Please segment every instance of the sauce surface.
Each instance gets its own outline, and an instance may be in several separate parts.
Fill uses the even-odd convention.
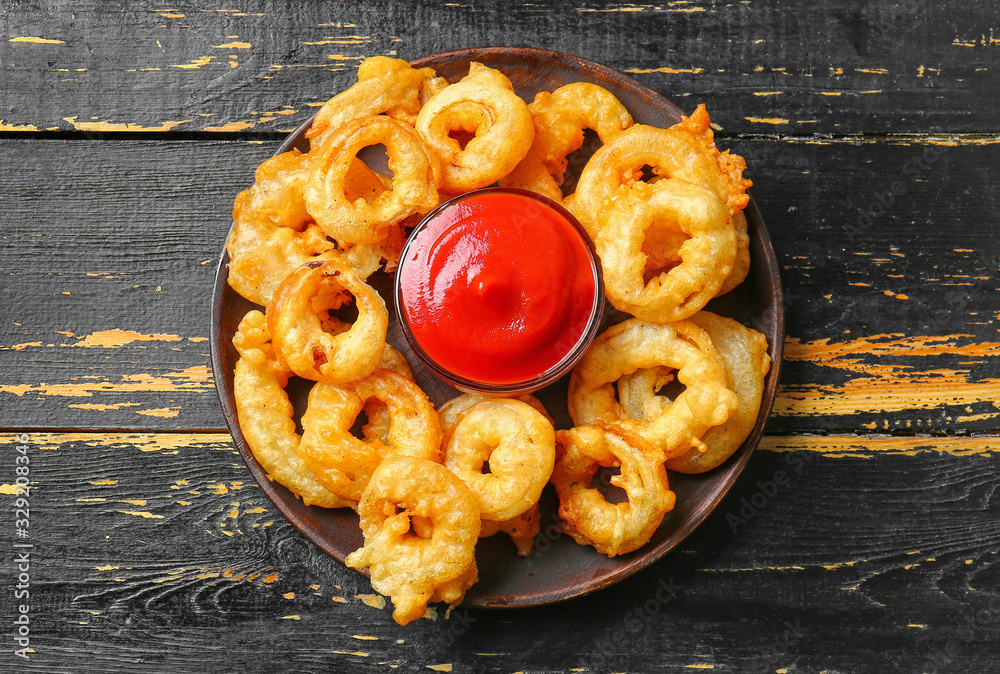
[[[577,345],[587,331],[594,309],[597,281],[590,252],[577,227],[550,205],[530,196],[507,191],[487,190],[470,194],[435,213],[413,237],[399,266],[398,299],[402,315],[419,347],[441,368],[466,380],[502,386],[532,380],[560,363]]]

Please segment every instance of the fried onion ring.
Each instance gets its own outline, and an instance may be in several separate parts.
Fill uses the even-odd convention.
[[[674,507],[675,494],[670,490],[661,457],[633,446],[611,428],[589,425],[557,432],[557,441],[562,449],[551,478],[560,499],[559,514],[564,523],[564,531],[582,545],[590,545],[610,557],[631,552],[648,542],[667,512]],[[628,501],[612,504],[590,483],[601,466],[620,467],[620,474],[610,477],[611,484],[624,490]]]
[[[268,325],[277,355],[297,376],[331,384],[347,382],[366,376],[374,370],[382,357],[388,324],[388,315],[382,297],[354,271],[333,260],[309,262],[288,276],[278,289],[267,311]],[[348,330],[335,335],[324,330],[318,312],[339,308],[347,291],[357,299],[358,319]]]
[[[634,123],[631,115],[615,96],[602,87],[587,82],[576,82],[561,87],[552,92],[540,92],[529,106],[536,134],[532,145],[524,159],[505,177],[499,180],[500,186],[534,191],[560,203],[564,196],[560,189],[567,166],[567,156],[584,144],[584,128],[596,131],[602,142],[607,143]]]
[[[750,259],[748,225],[744,211],[740,211],[731,216],[736,236],[736,257],[732,269],[723,282],[716,294],[721,295],[728,293],[744,281],[748,274],[750,265]]]
[[[358,501],[373,471],[383,459],[394,456],[413,456],[437,462],[440,458],[441,432],[437,413],[426,396],[415,383],[401,375],[386,369],[379,369],[362,379],[341,385],[316,384],[310,391],[307,408],[301,419],[303,433],[298,452],[320,482],[334,494],[351,501]],[[358,415],[368,402],[378,400],[385,408],[388,421],[384,440],[375,435],[380,427],[364,426],[364,439],[357,438],[350,432]]]
[[[442,81],[431,68],[416,69],[404,60],[381,56],[366,58],[358,67],[358,82],[330,99],[318,111],[306,136],[314,149],[320,146],[334,130],[356,119],[385,113],[412,126],[424,99],[425,93],[438,92],[442,87]]]
[[[688,320],[659,325],[631,319],[610,328],[596,338],[574,369],[570,379],[568,400],[569,412],[575,424],[579,426],[599,421],[609,422],[647,443],[651,449],[661,453],[661,460],[684,453],[692,446],[701,446],[700,437],[711,427],[724,423],[737,406],[738,398],[728,387],[724,363],[708,334]],[[623,376],[642,368],[650,368],[664,365],[677,370],[676,378],[687,387],[663,414],[652,420],[632,419],[615,399],[614,383]]]
[[[624,186],[640,181],[643,167],[651,167],[657,176],[681,179],[712,191],[728,208],[731,215],[744,208],[749,200],[746,190],[752,183],[741,175],[746,166],[742,156],[719,152],[714,143],[708,115],[703,105],[699,105],[694,114],[666,130],[646,125],[634,125],[597,150],[582,171],[577,184],[574,213],[593,238],[599,228],[599,214],[606,200]]]
[[[444,403],[438,408],[442,430],[446,433],[460,418],[463,413],[477,403],[495,399],[478,393],[465,393]],[[555,423],[541,402],[534,396],[530,394],[523,394],[510,398],[530,405],[548,420],[551,425]]]
[[[361,527],[365,541],[363,547],[346,556],[346,565],[359,571],[368,566],[373,589],[390,597],[395,607],[393,617],[401,626],[422,617],[430,601],[444,601],[452,607],[460,603],[466,591],[478,578],[474,552],[480,531],[480,520],[476,500],[465,483],[446,468],[431,461],[410,457],[397,457],[384,460],[373,473],[358,506]]]
[[[352,503],[334,495],[321,485],[297,453],[301,438],[296,432],[293,407],[284,389],[291,372],[276,358],[272,348],[264,314],[253,309],[241,320],[233,342],[240,355],[235,367],[234,380],[234,394],[241,431],[255,458],[270,478],[287,488],[302,499],[304,504],[328,507],[346,507]]]
[[[766,338],[761,334],[733,320],[702,311],[688,319],[707,332],[719,350],[725,363],[729,385],[739,398],[739,405],[728,421],[707,431],[702,438],[706,449],[702,453],[697,446],[667,461],[667,467],[678,472],[691,473],[705,472],[721,464],[740,447],[755,425],[760,406],[765,378],[770,366]],[[670,406],[670,399],[657,393],[673,379],[669,368],[659,368],[641,369],[620,379],[617,386],[623,409],[633,418],[655,419]]]
[[[233,227],[226,244],[229,255],[228,284],[242,296],[262,306],[266,305],[282,280],[298,266],[335,247],[322,230],[312,222],[302,197],[302,188],[308,175],[309,157],[294,150],[267,159],[256,169],[254,185],[237,196],[233,211]]]
[[[713,298],[732,269],[736,256],[736,235],[725,207],[710,191],[682,180],[664,179],[652,185],[639,181],[615,200],[603,217],[594,242],[601,260],[607,297],[616,308],[648,322],[665,323],[683,319],[698,311]],[[681,244],[677,252],[681,262],[646,282],[644,277],[648,256],[642,251],[647,230],[654,224],[681,232],[690,237]]]
[[[443,176],[441,191],[451,194],[458,194],[490,185],[509,173],[526,155],[534,139],[534,128],[528,107],[514,91],[510,80],[500,72],[473,61],[466,77],[432,97],[420,110],[415,125],[417,132],[441,161]],[[453,131],[476,134],[463,148],[457,140],[449,135]]]
[[[448,430],[444,439],[444,464],[468,485],[477,499],[483,519],[498,521],[511,520],[536,504],[551,474],[555,456],[554,431],[552,424],[538,411],[526,403],[512,399],[495,398],[476,403],[463,412]],[[485,462],[489,463],[489,473],[482,473]]]
[[[254,186],[240,193],[235,201],[233,213],[234,226],[226,244],[230,257],[228,280],[231,287],[247,299],[264,307],[270,302],[276,289],[287,276],[304,263],[315,260],[339,258],[366,278],[386,260],[388,269],[397,263],[405,238],[401,228],[395,226],[387,230],[383,239],[373,244],[358,244],[341,251],[312,220],[305,208],[302,192],[309,172],[311,156],[294,150],[269,158],[257,168]],[[352,201],[359,199],[370,200],[385,190],[389,180],[372,171],[358,159],[350,164],[347,175],[347,196]]]
[[[332,131],[322,145],[310,152],[314,156],[303,194],[307,210],[326,233],[338,241],[353,243],[375,243],[385,238],[385,229],[416,213],[425,213],[439,204],[440,163],[410,126],[386,116],[371,116],[357,119]],[[346,175],[358,152],[365,147],[383,143],[388,155],[389,167],[393,174],[391,188],[373,198],[370,202],[362,198],[352,199],[346,192]]]
[[[540,529],[540,512],[537,504],[510,520],[500,521],[482,520],[481,525],[480,538],[490,537],[500,532],[507,533],[513,542],[519,556],[526,557],[531,554],[536,536]]]

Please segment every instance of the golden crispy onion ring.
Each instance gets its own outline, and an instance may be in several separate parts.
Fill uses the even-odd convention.
[[[330,99],[318,111],[306,136],[314,149],[320,146],[334,130],[356,119],[386,113],[391,117],[404,121],[412,126],[426,94],[425,88],[432,92],[438,92],[447,82],[437,77],[433,69],[427,68],[416,69],[404,60],[381,56],[366,58],[358,67],[358,82]]]
[[[352,504],[336,496],[322,486],[296,452],[301,440],[295,429],[294,410],[284,389],[291,372],[277,360],[271,346],[265,316],[257,310],[251,310],[241,321],[233,341],[240,355],[235,367],[234,380],[234,394],[241,430],[254,456],[271,479],[283,485],[302,499],[305,504],[327,507],[344,507]]]
[[[443,172],[442,191],[451,194],[458,194],[490,185],[509,173],[526,155],[534,139],[534,130],[531,114],[523,100],[515,93],[509,79],[500,72],[473,61],[466,77],[432,97],[421,109],[416,121],[416,130],[440,160]],[[464,147],[448,134],[454,131],[476,134]]]
[[[415,383],[403,376],[387,369],[379,369],[362,379],[341,385],[316,384],[310,391],[307,408],[301,419],[303,434],[298,451],[321,484],[344,499],[357,502],[375,467],[385,458],[393,456],[413,456],[435,461],[440,459],[441,432],[437,413],[424,393]],[[376,426],[366,425],[363,429],[364,439],[357,438],[350,432],[357,416],[369,401],[377,401],[384,406],[388,421]],[[387,429],[383,440],[377,435],[383,427]]]
[[[728,208],[731,215],[744,208],[749,199],[745,192],[752,183],[741,175],[746,166],[742,156],[720,153],[715,146],[707,112],[701,104],[690,117],[667,129],[643,125],[634,125],[597,150],[581,172],[575,194],[574,213],[593,238],[599,227],[599,214],[606,200],[624,186],[640,181],[643,167],[651,167],[657,176],[678,178],[712,191]]]
[[[613,423],[630,435],[630,441],[646,444],[661,455],[661,460],[684,453],[692,446],[701,446],[700,437],[711,427],[724,423],[737,406],[738,398],[728,387],[724,363],[708,334],[692,323],[684,321],[661,325],[631,319],[610,328],[596,338],[574,369],[570,379],[568,401],[569,412],[576,426],[602,421]],[[686,388],[663,414],[652,420],[631,419],[616,400],[614,383],[624,376],[642,368],[651,368],[663,365],[677,370],[677,378]]]
[[[518,400],[496,398],[477,403],[464,411],[446,433],[444,440],[444,464],[467,484],[477,499],[482,519],[498,521],[509,520],[521,514],[537,503],[542,490],[550,478],[555,455],[553,424],[532,406]],[[489,461],[489,473],[483,473],[483,465]]]
[[[499,180],[500,186],[534,191],[558,202],[562,202],[563,196],[560,189],[567,166],[567,156],[584,144],[584,128],[596,131],[602,142],[607,143],[634,123],[631,115],[615,96],[602,87],[587,82],[576,82],[561,87],[552,92],[540,92],[529,106],[536,134],[532,145],[524,159],[505,177]]]
[[[680,251],[681,245],[689,238],[683,232],[664,223],[654,221],[646,231],[642,251],[647,257],[643,278],[649,279],[681,263]],[[742,210],[731,217],[736,238],[736,255],[733,267],[717,291],[716,296],[727,294],[746,279],[750,265],[749,238],[747,220]]]
[[[372,116],[357,119],[332,131],[322,145],[310,152],[314,156],[304,191],[306,208],[326,234],[340,242],[355,243],[376,243],[384,238],[386,229],[415,213],[425,213],[439,204],[438,189],[441,177],[439,163],[410,126],[386,116]],[[346,176],[358,152],[365,147],[382,143],[386,148],[390,169],[393,173],[391,187],[369,201],[362,198],[352,199],[347,193]]]
[[[335,243],[328,240],[324,232],[312,222],[302,197],[302,188],[308,175],[309,157],[294,150],[267,159],[256,170],[254,185],[237,196],[233,211],[234,225],[226,244],[230,257],[228,280],[231,287],[244,297],[262,306],[268,303],[275,289],[291,271],[320,254],[335,249]]]
[[[480,531],[479,513],[475,498],[465,483],[443,466],[428,460],[411,457],[397,457],[384,460],[374,471],[358,506],[361,527],[365,541],[363,547],[349,554],[345,560],[346,566],[360,570],[368,566],[373,589],[390,597],[395,607],[393,616],[397,623],[404,625],[424,615],[429,601],[443,601],[454,607],[478,578],[474,552]]]
[[[500,521],[482,520],[481,525],[480,538],[490,537],[500,532],[507,533],[513,542],[519,556],[526,557],[530,555],[534,545],[535,538],[540,529],[540,512],[537,504],[510,520]]]
[[[387,406],[380,400],[374,397],[368,399],[363,408],[369,422],[362,427],[362,435],[366,440],[376,439],[385,444],[390,444],[389,433],[391,426],[391,416]],[[390,345],[386,344],[379,367],[390,370],[414,382],[413,375],[409,365],[403,354]]]
[[[732,269],[725,279],[717,292],[717,296],[728,293],[744,281],[749,272],[750,260],[748,225],[744,211],[740,211],[731,216],[736,236],[736,243],[737,253]]]
[[[267,311],[268,325],[278,357],[297,375],[311,380],[334,384],[355,380],[370,374],[378,365],[383,353],[388,323],[388,314],[381,296],[353,270],[333,260],[310,262],[289,275],[278,289]],[[340,308],[346,291],[356,298],[358,319],[347,331],[331,334],[324,330],[319,312]]]
[[[465,393],[444,403],[438,408],[442,430],[446,433],[460,418],[462,414],[475,404],[490,400],[495,398],[476,393]],[[534,396],[530,394],[523,394],[509,398],[528,404],[540,413],[551,424],[555,423],[541,402]]]
[[[738,396],[739,404],[732,416],[723,424],[709,429],[702,437],[706,450],[702,452],[696,447],[667,461],[667,468],[684,473],[698,473],[710,470],[721,464],[739,448],[755,426],[761,402],[765,378],[770,367],[770,358],[767,353],[768,344],[764,335],[733,320],[703,311],[687,319],[708,333],[723,358],[729,386]],[[618,383],[618,391],[622,406],[630,416],[650,420],[662,414],[670,404],[670,399],[656,394],[665,382],[663,368],[638,370],[621,378]]]
[[[402,229],[395,226],[386,230],[385,238],[373,244],[357,244],[340,251],[308,214],[302,194],[312,157],[294,150],[269,158],[257,168],[254,186],[240,193],[235,202],[233,214],[234,225],[226,245],[230,258],[228,280],[231,287],[250,301],[265,306],[270,302],[276,289],[287,276],[304,263],[319,259],[340,258],[366,279],[387,259],[387,268],[394,268],[406,238]],[[369,201],[385,190],[390,181],[374,172],[358,159],[350,164],[347,175],[347,195],[350,200],[363,199]]]
[[[681,180],[665,179],[652,184],[637,182],[613,202],[602,218],[594,243],[601,261],[607,297],[616,308],[648,322],[667,323],[683,319],[698,311],[713,298],[732,269],[736,256],[736,235],[725,207],[711,191]],[[688,237],[678,248],[680,263],[646,282],[644,276],[648,257],[643,251],[647,230],[654,224],[681,232]]]
[[[557,432],[557,441],[562,449],[551,478],[560,500],[559,514],[564,523],[564,530],[582,545],[592,545],[600,552],[611,557],[633,551],[648,542],[667,512],[674,508],[675,496],[668,486],[667,476],[660,456],[632,446],[612,428],[590,425]],[[599,490],[590,483],[601,466],[620,467],[620,474],[611,477],[610,482],[625,491],[628,501],[610,504]]]

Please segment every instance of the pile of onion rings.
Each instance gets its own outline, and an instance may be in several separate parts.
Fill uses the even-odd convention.
[[[478,577],[474,549],[479,538],[507,532],[522,557],[531,553],[542,516],[538,500],[549,481],[554,485],[566,533],[608,556],[626,554],[646,544],[675,502],[666,471],[699,472],[715,468],[738,449],[755,425],[770,360],[762,334],[703,310],[709,300],[738,286],[749,269],[744,159],[716,149],[705,106],[667,130],[639,124],[611,92],[583,81],[538,94],[529,106],[502,72],[475,62],[457,83],[398,59],[373,56],[359,66],[357,83],[324,103],[307,134],[310,150],[281,153],[260,164],[252,187],[240,193],[234,204],[228,282],[235,291],[260,307],[246,314],[233,340],[240,355],[233,380],[240,426],[249,447],[267,474],[310,505],[356,509],[366,542],[346,560],[352,568],[368,568],[374,589],[392,598],[400,625],[423,616],[431,600],[457,605]],[[632,317],[599,335],[572,374],[567,402],[574,428],[556,430],[551,416],[534,396],[499,398],[463,394],[436,409],[416,383],[405,357],[386,342],[388,319],[384,301],[367,280],[379,269],[393,273],[409,229],[444,199],[493,184],[535,191],[566,207],[586,227],[601,260],[608,301]],[[569,155],[583,146],[586,129],[595,131],[602,144],[583,168],[573,195],[562,191]],[[314,381],[299,433],[285,387],[292,376]],[[391,175],[377,173],[360,158],[361,149],[383,145]],[[625,501],[611,502],[593,483],[606,469],[619,469],[609,482],[624,491]]]

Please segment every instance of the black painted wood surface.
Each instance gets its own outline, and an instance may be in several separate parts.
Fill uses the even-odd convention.
[[[1000,221],[998,215],[1000,25],[992,2],[716,3],[680,3],[233,3],[223,6],[81,3],[3,3],[0,18],[0,238],[0,411],[0,494],[6,507],[0,619],[10,626],[17,615],[14,530],[18,434],[27,434],[31,484],[31,659],[16,658],[11,628],[4,632],[0,671],[270,671],[639,672],[702,669],[737,672],[996,672],[1000,638],[997,477],[1000,448]],[[682,547],[651,568],[607,591],[541,609],[457,612],[399,628],[363,578],[313,548],[276,513],[252,480],[224,429],[213,386],[207,340],[212,278],[235,194],[252,180],[253,169],[316,104],[351,82],[359,57],[393,52],[408,58],[457,47],[501,44],[556,48],[618,68],[688,109],[704,100],[721,128],[718,140],[752,165],[753,194],[777,247],[788,304],[785,370],[779,400],[760,449],[724,503]]]

